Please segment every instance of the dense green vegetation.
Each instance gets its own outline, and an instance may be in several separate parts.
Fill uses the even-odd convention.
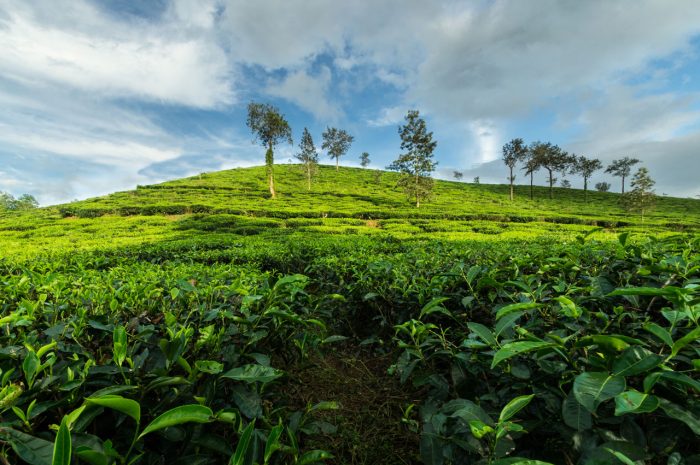
[[[528,187],[516,186],[515,201],[508,200],[509,187],[436,181],[433,200],[417,210],[396,186],[397,174],[367,170],[321,166],[311,186],[301,166],[276,166],[276,200],[268,199],[265,167],[211,173],[70,204],[0,215],[0,462],[29,463],[150,464],[415,463],[700,464],[700,343],[700,236],[700,201],[661,197],[643,220],[622,210],[616,194],[604,193],[562,189],[549,201],[547,189],[536,189],[534,201],[527,198]]]

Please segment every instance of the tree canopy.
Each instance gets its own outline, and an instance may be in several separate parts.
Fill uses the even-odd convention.
[[[336,170],[338,170],[340,157],[346,154],[355,138],[344,130],[340,129],[327,127],[326,131],[323,132],[322,136],[323,138],[322,149],[327,150],[329,157],[336,159]]]
[[[615,160],[607,167],[605,172],[613,174],[614,176],[621,177],[621,193],[624,194],[625,182],[625,178],[629,176],[631,172],[631,167],[636,164],[641,161],[635,158],[625,157],[621,158],[623,159]]]
[[[510,200],[514,200],[514,189],[513,185],[515,178],[513,171],[517,163],[524,161],[528,155],[528,149],[522,138],[515,138],[503,146],[502,151],[503,154],[502,158],[505,164],[509,169],[509,174],[508,178],[510,186]]]
[[[274,184],[274,155],[273,150],[275,145],[285,141],[291,144],[293,143],[291,129],[288,123],[276,107],[269,104],[251,102],[248,106],[248,114],[246,123],[253,135],[255,140],[259,141],[263,146],[267,147],[266,155],[265,159],[266,163],[269,187],[271,197],[275,199],[276,195]]]
[[[400,172],[400,176],[397,185],[403,188],[408,197],[415,199],[416,207],[420,207],[421,201],[429,198],[432,192],[433,180],[430,176],[437,165],[433,160],[433,153],[437,143],[433,138],[433,133],[427,131],[426,123],[417,110],[410,110],[405,117],[405,124],[398,129],[401,140],[401,148],[404,152],[386,169]]]
[[[311,188],[311,179],[316,170],[318,162],[318,155],[315,148],[312,137],[307,128],[304,128],[301,140],[299,146],[300,152],[294,156],[302,163],[307,180],[307,187],[309,191]]]

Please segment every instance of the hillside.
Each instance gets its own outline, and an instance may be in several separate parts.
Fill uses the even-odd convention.
[[[371,465],[466,464],[515,465],[669,463],[700,464],[700,285],[700,201],[660,197],[657,207],[644,221],[619,209],[617,194],[592,193],[588,204],[578,190],[556,189],[553,201],[541,187],[529,201],[526,187],[518,187],[516,202],[507,200],[507,187],[438,181],[434,199],[417,210],[394,186],[396,174],[322,166],[312,190],[307,192],[298,167],[285,165],[276,168],[279,199],[268,200],[263,168],[238,169],[202,175],[102,197],[0,216],[0,463],[39,465],[78,463],[103,464]]]
[[[700,230],[700,200],[659,197],[656,208],[643,219],[620,208],[618,194],[590,192],[588,202],[584,202],[583,190],[555,188],[554,199],[548,199],[548,188],[535,186],[534,200],[529,200],[529,186],[516,186],[516,201],[508,201],[508,186],[436,181],[433,200],[416,209],[395,186],[396,173],[341,167],[340,172],[329,166],[321,166],[309,192],[306,188],[299,165],[279,165],[276,170],[279,198],[274,201],[268,198],[263,167],[227,170],[154,185],[139,186],[134,190],[18,214],[0,215],[0,245],[8,255],[30,255],[35,252],[110,247],[177,239],[201,232],[241,235],[302,232],[384,235],[400,238],[435,238],[449,240],[525,239],[555,233],[563,240],[598,227],[605,228],[601,234],[628,231],[659,233]]]

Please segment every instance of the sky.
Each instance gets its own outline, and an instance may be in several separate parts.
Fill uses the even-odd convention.
[[[297,151],[303,128],[308,127],[320,151],[322,131],[328,126],[346,129],[356,140],[340,164],[358,167],[360,153],[369,152],[372,168],[384,168],[400,154],[398,130],[408,110],[419,109],[436,141],[437,178],[450,179],[455,169],[464,173],[464,182],[479,176],[482,183],[506,183],[507,170],[500,160],[502,145],[515,137],[553,142],[569,152],[601,160],[605,165],[624,156],[639,158],[656,181],[656,193],[685,197],[700,196],[700,6],[696,0],[530,0],[451,1],[399,0],[148,0],[0,0],[0,191],[33,194],[42,205],[62,203],[200,173],[264,163],[264,149],[254,143],[245,121],[249,101],[275,104],[291,124],[295,144],[277,146],[275,160],[287,164]],[[591,181],[608,181],[618,191],[620,181],[601,171]],[[545,172],[536,173],[535,183],[545,184]],[[581,187],[581,179],[567,175],[574,187]],[[520,172],[515,183],[529,182]],[[322,151],[322,162],[333,163]]]

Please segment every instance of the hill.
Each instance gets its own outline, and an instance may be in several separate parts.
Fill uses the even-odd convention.
[[[645,221],[620,209],[617,194],[593,193],[586,204],[581,191],[557,188],[551,201],[545,188],[535,188],[535,200],[527,199],[528,187],[518,187],[514,203],[507,199],[507,186],[436,182],[434,199],[417,210],[395,187],[394,173],[322,166],[311,191],[307,191],[298,165],[276,166],[279,199],[268,199],[263,168],[237,169],[187,178],[63,205],[0,215],[0,463],[61,464],[71,463],[120,464],[420,464],[526,464],[700,463],[700,383],[697,376],[700,365],[700,201],[662,197]]]
[[[590,192],[588,202],[584,202],[583,190],[555,188],[553,200],[548,198],[548,189],[536,185],[533,200],[529,200],[529,186],[516,186],[516,201],[509,201],[506,185],[479,185],[436,180],[433,199],[417,210],[395,186],[396,173],[342,167],[338,172],[332,166],[321,166],[309,192],[299,165],[281,165],[275,168],[280,197],[276,200],[269,199],[266,189],[264,167],[246,168],[210,173],[154,185],[140,186],[133,190],[28,212],[0,215],[0,246],[9,254],[31,255],[35,251],[49,251],[111,247],[178,239],[203,231],[234,235],[303,233],[378,234],[401,238],[427,238],[451,240],[531,239],[555,232],[563,241],[598,226],[609,233],[632,231],[662,234],[667,232],[698,231],[700,227],[700,200],[659,197],[656,208],[643,219],[621,209],[618,194]]]

